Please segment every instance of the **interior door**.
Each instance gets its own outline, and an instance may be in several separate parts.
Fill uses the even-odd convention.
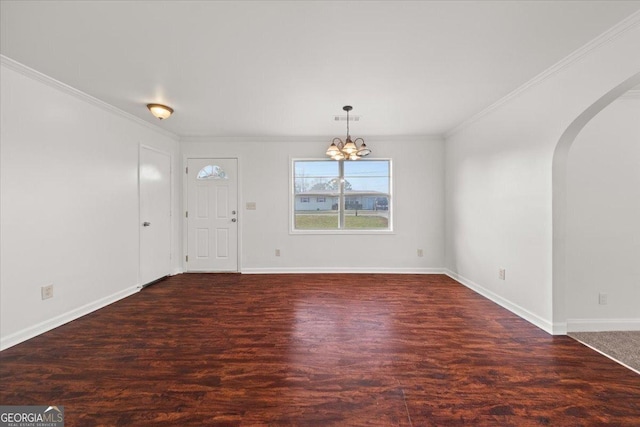
[[[215,159],[187,159],[187,248],[186,271],[205,271],[238,272],[238,256],[237,251],[238,245],[237,184],[238,180],[237,169],[237,159],[225,158]]]
[[[158,151],[154,149],[142,146],[140,150],[139,165],[139,204],[140,214],[139,218],[140,238],[140,263],[139,268],[140,284],[144,285],[170,274],[171,262],[171,158],[169,154]]]

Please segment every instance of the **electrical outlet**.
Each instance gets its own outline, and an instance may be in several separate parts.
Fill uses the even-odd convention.
[[[276,257],[280,257],[281,255],[280,249],[275,249],[275,255]]]
[[[53,284],[45,286],[43,286],[41,288],[41,294],[42,300],[53,298]]]
[[[607,301],[608,297],[606,293],[599,293],[599,305],[607,305]]]
[[[417,249],[417,256],[419,257],[423,257],[423,249]]]
[[[502,268],[500,268],[499,271],[499,279],[502,280],[506,280],[506,269]]]

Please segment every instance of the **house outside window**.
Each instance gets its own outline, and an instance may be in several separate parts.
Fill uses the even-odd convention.
[[[294,159],[292,163],[292,178],[291,229],[293,233],[329,234],[336,233],[376,233],[392,231],[391,176],[391,159],[385,159],[346,161]]]

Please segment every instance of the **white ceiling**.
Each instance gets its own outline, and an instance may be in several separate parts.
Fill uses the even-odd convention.
[[[242,136],[343,135],[345,123],[332,120],[345,104],[351,104],[362,119],[351,126],[354,136],[444,134],[640,9],[640,1],[375,1],[235,1],[231,2],[195,1],[1,1],[1,54],[179,135]],[[177,111],[170,119],[159,123],[144,107],[149,102],[167,103]]]

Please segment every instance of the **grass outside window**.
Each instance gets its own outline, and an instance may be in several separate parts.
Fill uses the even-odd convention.
[[[316,214],[300,213],[295,213],[295,228],[301,230],[335,230],[338,226],[338,212],[332,213],[320,213]],[[357,216],[353,213],[346,212],[345,217],[345,229],[384,229],[388,228],[388,218],[369,213],[361,213],[359,212]]]

